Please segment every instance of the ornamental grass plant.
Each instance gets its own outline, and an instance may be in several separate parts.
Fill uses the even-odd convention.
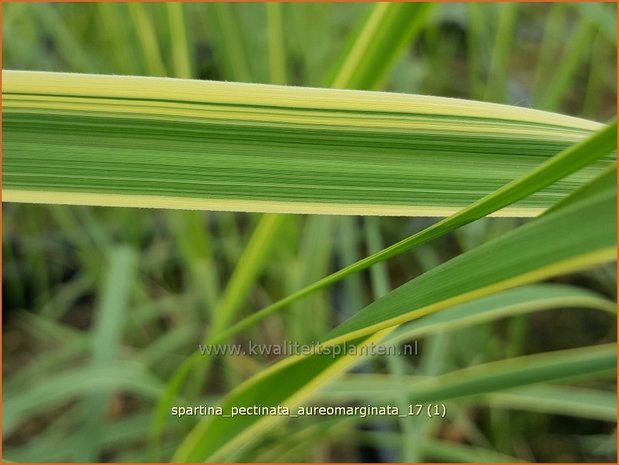
[[[2,127],[3,131],[3,460],[16,462],[434,462],[616,462],[616,5],[607,3],[356,3],[100,3],[13,3],[3,5]]]

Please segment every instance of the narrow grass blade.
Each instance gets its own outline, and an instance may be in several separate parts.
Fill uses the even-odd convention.
[[[616,256],[616,195],[616,189],[611,189],[537,219],[526,225],[457,257],[412,280],[366,307],[326,336],[324,340],[339,344],[349,338],[355,338],[426,315],[445,308],[496,292],[590,266],[614,260]],[[556,231],[570,231],[570,234],[558,235]]]
[[[97,313],[97,319],[94,330],[91,367],[95,372],[113,364],[118,356],[124,328],[124,323],[128,310],[128,301],[131,294],[133,282],[135,277],[136,261],[132,251],[127,245],[109,251],[109,266],[100,304]],[[105,421],[110,400],[109,393],[91,395],[84,403],[84,414],[85,418],[82,441],[90,446],[85,448],[90,454],[89,460],[94,461],[98,459],[100,429]]]
[[[612,373],[616,368],[616,343],[597,346],[565,350],[526,356],[494,362],[463,369],[417,383],[409,389],[408,394],[412,403],[422,403],[454,399],[537,383],[566,379],[571,379],[603,373]]]
[[[211,326],[209,330],[210,334],[209,339],[213,339],[235,319],[236,314],[243,304],[251,286],[270,255],[279,237],[279,232],[289,217],[285,215],[267,215],[260,218],[251,239],[239,260],[239,264],[236,268],[225,290]]]
[[[214,255],[213,239],[208,228],[206,215],[202,212],[169,211],[167,216],[168,222],[178,250],[183,266],[184,277],[190,284],[190,288],[196,290],[196,304],[197,314],[206,317],[216,308],[220,293],[220,285],[218,281],[216,262]]]
[[[583,308],[594,309],[616,314],[616,306],[613,302],[590,291],[571,286],[555,284],[534,284],[494,294],[463,304],[455,306],[404,325],[400,327],[385,339],[384,343],[394,344],[442,331],[449,331],[498,319],[551,308]]]
[[[170,2],[165,4],[168,18],[170,33],[172,52],[172,57],[174,76],[180,78],[192,78],[190,51],[187,40],[187,34],[184,15],[183,4]]]
[[[617,414],[617,402],[616,393],[576,387],[548,385],[537,385],[524,388],[487,394],[480,400],[492,407],[504,408],[540,412],[612,422],[616,422]]]
[[[580,20],[576,29],[566,44],[561,57],[558,62],[560,65],[556,68],[551,69],[553,78],[550,85],[546,88],[542,95],[538,96],[534,103],[536,107],[554,111],[559,109],[565,97],[572,86],[572,83],[581,64],[590,53],[592,40],[594,36],[595,29],[592,22],[588,17],[584,16]]]
[[[479,99],[483,98],[485,87],[485,81],[484,77],[486,64],[483,58],[488,55],[484,47],[492,40],[488,36],[488,26],[490,23],[487,10],[480,4],[472,1],[467,7],[467,61],[469,88],[468,95],[474,99]]]
[[[269,60],[269,64],[271,83],[283,85],[287,83],[286,57],[284,45],[283,20],[283,3],[271,2],[265,5],[267,12],[267,21]]]
[[[484,100],[502,102],[506,101],[505,97],[507,80],[507,73],[509,62],[511,45],[514,38],[514,32],[517,19],[518,3],[502,3],[497,28],[496,37],[492,54],[486,87],[485,98]]]
[[[108,52],[110,68],[120,74],[131,75],[140,75],[140,62],[133,48],[127,47],[127,44],[134,40],[131,34],[132,30],[125,4],[100,2],[96,4],[97,11],[96,12],[98,23],[101,24],[100,28],[105,48]],[[123,50],[123,53],[114,53],[119,50]]]
[[[556,71],[553,60],[559,53],[559,48],[560,42],[558,39],[561,35],[562,28],[567,20],[569,5],[561,3],[556,3],[549,6],[550,10],[543,28],[543,37],[540,46],[532,84],[532,95],[531,99],[535,102],[539,100],[546,89],[546,85],[553,82],[552,76]]]
[[[376,3],[360,30],[349,41],[349,45],[344,51],[340,60],[336,65],[337,73],[331,82],[331,87],[358,89],[374,89],[383,81],[385,74],[411,40],[413,35],[422,27],[425,18],[433,5],[429,3]]]
[[[136,33],[142,49],[146,67],[151,75],[156,76],[167,76],[167,72],[163,61],[154,24],[145,5],[140,3],[131,3],[127,5],[129,12],[136,27]]]

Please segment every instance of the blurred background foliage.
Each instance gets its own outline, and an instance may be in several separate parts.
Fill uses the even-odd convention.
[[[214,314],[223,308],[244,316],[369,253],[366,222],[375,227],[388,245],[434,222],[427,218],[384,218],[368,221],[358,217],[278,216],[256,253],[248,257],[249,241],[262,216],[254,214],[3,204],[3,458],[14,461],[132,461],[167,460],[195,419],[168,421],[155,456],[149,448],[154,406],[172,374],[208,333]],[[375,5],[359,4],[83,4],[3,4],[3,68],[10,69],[146,75],[313,86],[329,86],[345,51]],[[376,89],[468,98],[556,111],[604,122],[616,114],[616,5],[598,3],[514,4],[419,4],[421,20]],[[339,461],[501,461],[615,461],[614,385],[614,375],[571,384],[593,393],[606,414],[578,413],[580,391],[565,390],[564,410],[545,412],[543,404],[507,405],[487,400],[449,402],[447,419],[294,419],[248,452],[244,460]],[[356,371],[364,374],[434,376],[468,366],[519,355],[616,341],[614,315],[593,310],[559,308],[482,324],[421,339],[421,356],[372,359]],[[274,315],[236,339],[259,342],[312,341],[372,300],[369,271],[295,303],[287,313]],[[391,288],[446,260],[522,223],[517,219],[485,219],[387,262]],[[226,392],[273,361],[266,357],[224,357],[215,359],[205,386],[197,376],[185,394],[187,405],[216,402]],[[611,265],[554,280],[589,289],[611,300],[616,300],[616,268]]]

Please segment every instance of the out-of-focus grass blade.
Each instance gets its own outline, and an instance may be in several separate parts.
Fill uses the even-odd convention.
[[[485,75],[487,64],[484,59],[488,54],[487,46],[491,43],[492,39],[489,34],[489,25],[492,21],[489,17],[489,11],[479,3],[472,2],[467,5],[467,41],[466,45],[467,53],[468,82],[469,86],[468,95],[474,99],[482,99],[486,88]]]
[[[267,463],[275,463],[288,462],[294,459],[300,448],[310,446],[319,440],[328,438],[331,444],[341,444],[341,441],[355,440],[362,444],[376,445],[377,443],[387,447],[404,447],[403,442],[410,440],[410,436],[395,432],[373,431],[367,431],[356,428],[350,426],[351,419],[337,419],[325,420],[284,437],[277,437],[277,443],[269,444],[269,448],[264,447],[265,453],[258,456],[256,461]],[[427,459],[468,462],[476,463],[485,462],[501,463],[505,462],[514,463],[520,461],[516,458],[484,448],[460,444],[445,440],[424,437],[419,446],[421,457]],[[240,461],[247,461],[242,455]],[[360,422],[368,421],[367,417]],[[411,417],[414,421],[416,417]]]
[[[523,108],[426,96],[172,79],[3,71],[3,184],[5,201],[274,212],[446,216],[528,172],[556,153],[601,127],[598,123]],[[494,214],[514,216],[533,216],[578,187],[608,164],[603,160]]]
[[[318,279],[328,273],[333,255],[333,240],[337,224],[341,226],[351,217],[339,218],[328,216],[317,215],[308,217],[303,226],[303,232],[299,239],[298,258],[293,264],[294,268],[288,272],[289,278],[286,284],[291,287],[283,289],[285,293],[292,292],[303,284]],[[287,338],[302,342],[315,339],[326,332],[330,326],[330,308],[328,296],[318,293],[302,302],[298,302],[294,317],[285,320]],[[344,232],[339,234],[349,239],[355,244],[354,240]]]
[[[146,6],[141,3],[131,3],[127,5],[132,19],[135,24],[137,37],[141,45],[146,67],[151,75],[156,76],[167,76],[166,70],[161,53],[155,27]]]
[[[244,46],[244,34],[241,28],[233,5],[228,3],[222,2],[209,5],[206,17],[209,38],[214,43],[215,57],[218,63],[220,69],[225,75],[233,76],[236,81],[245,82],[252,82],[252,72],[246,50]]]
[[[92,395],[94,393],[108,393],[120,390],[137,393],[146,398],[156,400],[160,395],[162,388],[160,381],[144,370],[144,366],[127,362],[123,363],[118,362],[103,368],[92,369],[88,368],[80,368],[57,375],[52,379],[4,399],[5,404],[3,410],[3,436],[7,437],[23,420],[45,409],[55,408],[80,396]]]
[[[235,316],[242,307],[252,287],[278,240],[283,226],[288,219],[288,215],[264,214],[260,218],[245,249],[241,255],[223,294],[216,304],[208,334],[203,339],[208,345],[213,340],[234,320]],[[168,382],[155,410],[151,434],[151,453],[158,455],[158,443],[168,417],[169,407],[174,401],[188,377],[193,375],[193,397],[197,394],[209,372],[214,359],[210,357],[201,357],[200,353],[196,351],[184,361]]]
[[[215,259],[211,236],[207,226],[206,215],[202,212],[170,211],[167,216],[169,225],[182,261],[185,278],[197,294],[195,304],[198,315],[206,316],[215,308],[220,292]]]
[[[585,2],[581,3],[573,3],[573,7],[577,9],[579,13],[588,18],[599,30],[608,41],[615,44],[617,40],[616,13],[612,5],[601,2]]]
[[[359,30],[349,41],[349,45],[344,51],[340,60],[335,67],[337,72],[331,82],[331,87],[358,89],[374,89],[380,84],[393,63],[400,55],[402,51],[410,42],[413,35],[422,27],[424,20],[433,5],[429,3],[379,3],[371,10],[367,19]]]
[[[117,358],[121,343],[129,299],[135,275],[136,260],[132,250],[126,246],[122,246],[109,251],[109,265],[93,332],[93,341],[91,366],[94,371],[101,370],[113,364]],[[98,459],[100,429],[105,420],[110,400],[110,393],[101,393],[90,396],[84,403],[84,412],[85,418],[82,441],[88,444],[84,449],[89,455],[89,460],[94,461]]]
[[[502,102],[506,101],[505,97],[507,77],[507,73],[510,55],[511,44],[514,39],[514,31],[517,20],[517,3],[502,3],[497,28],[496,36],[489,69],[484,100]]]
[[[63,5],[45,4],[39,5],[28,5],[31,15],[38,20],[43,28],[50,31],[57,42],[57,45],[63,57],[72,68],[81,72],[96,72],[100,69],[93,61],[89,53],[83,49],[82,45],[72,32],[66,25],[62,14],[58,9]]]
[[[266,2],[267,18],[268,45],[269,55],[269,66],[271,83],[283,85],[287,83],[286,56],[284,47],[283,18],[283,4],[278,2]]]
[[[104,42],[104,46],[107,52],[111,66],[118,74],[135,75],[140,75],[140,61],[136,56],[134,48],[126,46],[133,38],[131,34],[131,23],[128,19],[127,8],[127,4],[121,4],[101,2],[96,4],[98,22]],[[122,50],[122,53],[118,53],[117,50]]]
[[[545,21],[542,38],[533,77],[531,100],[538,101],[546,89],[546,85],[552,85],[552,76],[556,71],[556,66],[553,65],[554,59],[559,53],[559,46],[561,41],[558,40],[567,17],[569,6],[562,3],[556,3],[549,6],[549,13]]]
[[[3,447],[3,454],[8,456],[18,462],[59,462],[68,461],[79,462],[80,456],[79,449],[75,449],[75,441],[79,440],[74,431],[80,424],[79,419],[75,418],[65,431],[52,428],[37,436],[36,440],[31,441],[27,447]],[[107,450],[118,447],[119,454],[114,457],[119,462],[128,463],[139,462],[143,459],[143,455],[136,455],[142,452],[121,453],[119,449],[125,449],[128,444],[140,443],[147,434],[149,425],[149,412],[137,412],[127,414],[104,425],[101,434],[101,444]],[[182,426],[182,422],[171,422],[170,431],[180,430]],[[166,437],[162,442],[166,443],[165,448],[169,450],[169,443],[175,439]]]
[[[169,23],[172,53],[172,58],[174,73],[175,77],[182,78],[191,78],[192,76],[190,55],[187,37],[183,7],[182,3],[169,2],[165,4]]]
[[[616,344],[605,344],[597,346],[557,351],[519,357],[473,366],[438,376],[415,380],[405,391],[411,403],[443,402],[448,400],[480,395],[537,383],[595,376],[616,371]],[[396,385],[385,380],[360,380],[360,382],[343,382],[325,390],[326,396],[332,399],[338,398],[357,399],[379,398],[387,393],[391,396],[403,388],[400,384]],[[598,398],[595,403],[600,403]]]
[[[475,463],[517,463],[523,461],[511,456],[488,449],[464,444],[457,442],[432,438],[424,438],[420,445],[420,450],[425,460],[439,461],[448,463],[452,462]],[[406,439],[401,434],[381,432],[358,432],[361,440],[365,439],[370,440],[377,441],[382,444],[389,445],[396,447],[402,446]]]
[[[578,417],[612,422],[616,422],[617,414],[617,402],[616,393],[576,387],[548,385],[536,385],[529,387],[506,391],[491,393],[481,397],[492,407],[505,408],[532,411]]]
[[[616,396],[611,392],[577,387],[548,384],[536,384],[534,385],[482,394],[458,401],[465,405],[476,405],[539,412],[607,421],[616,421]],[[349,402],[371,402],[376,403],[393,401],[403,394],[402,383],[383,375],[350,375],[343,379],[335,381],[314,396],[315,401],[332,403]],[[405,381],[412,389],[419,383],[429,382],[429,378],[410,376]],[[591,377],[600,377],[600,372],[591,372]],[[433,382],[440,381],[436,378]]]
[[[566,43],[560,59],[558,60],[559,66],[552,69],[552,79],[546,82],[551,82],[541,95],[534,95],[534,103],[536,107],[554,111],[560,108],[562,102],[572,86],[571,85],[581,64],[590,53],[592,40],[594,36],[595,29],[593,23],[589,17],[583,15],[580,19],[576,29],[570,37],[570,41]]]
[[[215,337],[234,320],[236,313],[244,301],[249,291],[249,287],[253,284],[265,262],[269,257],[279,237],[277,233],[288,218],[286,215],[265,215],[260,220],[239,261],[244,266],[237,266],[226,288],[221,301],[217,308],[212,324],[209,328],[210,338]]]

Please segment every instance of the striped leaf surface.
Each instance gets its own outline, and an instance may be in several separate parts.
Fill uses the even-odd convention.
[[[535,110],[479,102],[415,95],[157,78],[14,71],[3,71],[3,125],[4,137],[3,182],[5,201],[248,211],[349,214],[445,216],[469,204],[538,166],[541,162],[602,127],[598,123]],[[603,160],[497,213],[510,216],[534,216],[578,187],[607,166],[610,160]]]

